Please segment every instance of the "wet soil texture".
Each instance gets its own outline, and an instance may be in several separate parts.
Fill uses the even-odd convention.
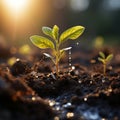
[[[0,120],[120,120],[120,54],[118,49],[111,51],[114,53],[114,57],[110,64],[109,63],[107,67],[106,76],[103,75],[103,68],[101,63],[97,60],[98,56],[98,52],[96,50],[76,52],[72,56],[71,66],[69,66],[69,61],[67,58],[62,60],[60,66],[60,72],[58,77],[55,73],[55,69],[53,64],[41,54],[39,56],[37,52],[27,57],[17,54],[13,56],[17,58],[15,62],[11,67],[7,62],[13,55],[9,51],[9,49],[3,49],[0,56]],[[102,50],[108,54],[109,54],[110,50]],[[32,59],[26,59],[30,57]]]

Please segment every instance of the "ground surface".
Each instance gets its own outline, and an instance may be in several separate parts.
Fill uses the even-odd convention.
[[[108,66],[107,69],[107,75],[103,77],[102,71],[102,67],[101,63],[99,63],[97,59],[98,55],[98,50],[93,50],[87,51],[87,50],[75,52],[72,56],[72,65],[71,70],[68,64],[69,59],[62,60],[61,65],[61,72],[58,78],[54,72],[54,67],[49,60],[45,58],[40,54],[36,51],[34,54],[26,56],[26,55],[15,54],[11,53],[9,47],[8,49],[4,48],[0,48],[0,109],[0,120],[119,120],[120,118],[120,56],[119,49],[106,49],[102,50],[106,53],[106,55],[112,52],[114,53],[114,58]],[[13,56],[18,58],[15,63],[11,66],[7,63],[8,59]]]

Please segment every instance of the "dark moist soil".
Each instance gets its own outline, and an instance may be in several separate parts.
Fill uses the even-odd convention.
[[[72,66],[73,66],[71,70],[69,70],[68,62],[67,58],[61,61],[61,70],[58,78],[54,72],[54,67],[48,59],[44,58],[42,54],[38,55],[39,51],[27,56],[32,59],[27,60],[27,57],[19,54],[11,54],[9,49],[1,49],[0,56],[0,120],[120,120],[120,56],[119,49],[103,49],[107,56],[112,51],[114,54],[114,58],[111,62],[107,67],[107,71],[106,76],[103,76],[102,72],[102,65],[97,61],[98,55],[98,51],[96,50],[86,51],[88,50],[76,52],[72,55]],[[17,59],[15,63],[11,66],[7,65],[7,60],[13,56],[21,59]]]

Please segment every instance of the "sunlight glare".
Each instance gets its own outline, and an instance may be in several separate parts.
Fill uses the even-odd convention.
[[[18,12],[22,10],[23,10],[23,9],[26,5],[28,0],[4,0],[4,4],[12,11]]]

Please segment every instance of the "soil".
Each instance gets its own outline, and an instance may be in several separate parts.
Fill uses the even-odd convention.
[[[27,55],[21,55],[17,53],[13,54],[11,53],[9,48],[0,48],[2,52],[0,52],[0,120],[120,120],[120,57],[119,48],[114,49],[106,48],[102,50],[107,55],[113,51],[114,57],[110,64],[108,64],[107,69],[106,76],[103,76],[103,71],[102,64],[97,60],[98,56],[98,50],[81,50],[72,54],[72,65],[71,70],[68,64],[68,60],[67,58],[61,61],[60,68],[60,73],[58,77],[54,72],[54,66],[51,61],[43,57],[43,55],[36,50],[33,54]],[[8,65],[7,60],[13,56],[19,58],[12,66]]]

